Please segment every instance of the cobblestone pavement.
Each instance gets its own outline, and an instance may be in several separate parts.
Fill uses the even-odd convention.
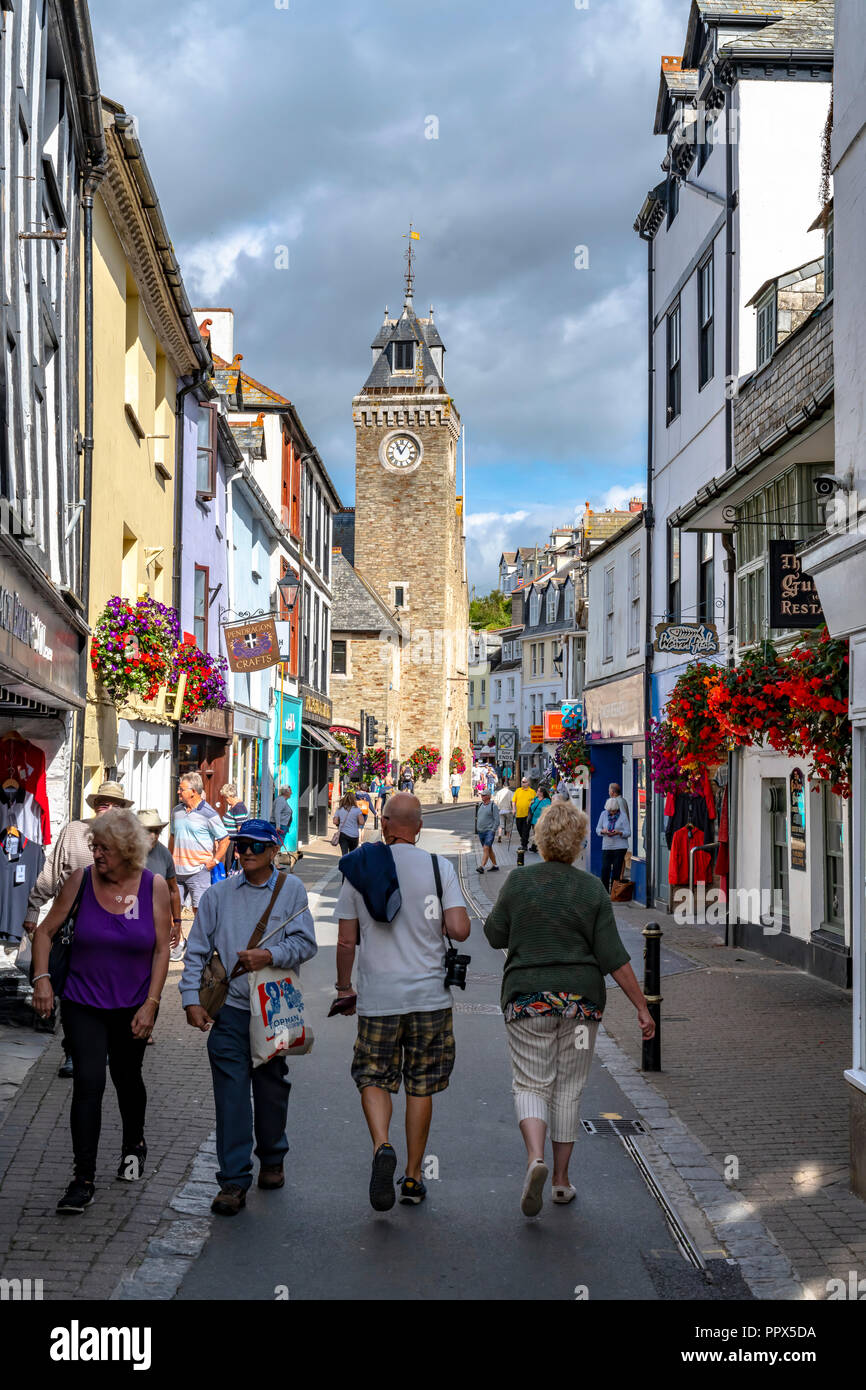
[[[651,919],[660,922],[672,967],[662,973],[662,1073],[640,1073],[641,1045],[633,1008],[617,988],[609,989],[604,1030],[618,1048],[598,1052],[626,1090],[625,1058],[637,1083],[666,1106],[657,1115],[671,1114],[685,1127],[687,1147],[678,1155],[676,1141],[666,1147],[679,1173],[714,1222],[721,1238],[743,1263],[750,1239],[764,1229],[788,1259],[806,1298],[826,1299],[828,1279],[866,1274],[866,1206],[848,1186],[848,1100],[842,1074],[850,1060],[851,994],[755,952],[724,946],[724,929],[678,925],[669,914],[629,904],[614,908],[639,978],[642,972],[635,947],[640,929]],[[486,898],[494,900],[508,874],[477,878]],[[504,870],[516,865],[514,847],[499,858]],[[741,1205],[724,1207],[719,1195],[726,1193]]]
[[[8,1103],[0,1114],[0,1277],[42,1280],[45,1299],[107,1299],[137,1270],[146,1254],[151,1274],[156,1260],[163,1259],[162,1275],[170,1278],[180,1249],[194,1255],[208,1232],[202,1219],[214,1190],[214,1162],[207,1164],[207,1173],[192,1168],[199,1150],[207,1149],[214,1123],[212,1092],[204,1035],[186,1025],[177,988],[181,965],[171,965],[152,1047],[146,1051],[145,1076],[149,1097],[146,1133],[149,1153],[144,1178],[137,1184],[115,1180],[121,1134],[115,1095],[109,1079],[106,1089],[94,1203],[82,1217],[58,1217],[53,1210],[72,1173],[68,1110],[72,1083],[55,1075],[62,1056],[59,1035],[49,1038],[20,1029],[8,1029],[0,1043],[0,1088],[4,1079],[4,1060],[12,1053],[15,1087],[9,1071]],[[335,866],[339,851],[315,841],[298,864],[299,876],[310,886]],[[208,1201],[190,1202],[189,1186],[197,1179],[207,1180]],[[186,1179],[185,1198],[175,1196]]]

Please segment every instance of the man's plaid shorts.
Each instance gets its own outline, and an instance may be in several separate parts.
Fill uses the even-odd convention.
[[[351,1074],[359,1090],[372,1085],[396,1093],[400,1086],[401,1068],[407,1094],[426,1098],[447,1088],[455,1060],[455,1045],[451,1007],[443,1010],[374,1017],[359,1017]]]

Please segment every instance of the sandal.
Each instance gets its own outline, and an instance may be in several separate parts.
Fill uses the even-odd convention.
[[[549,1175],[549,1171],[543,1159],[536,1159],[528,1167],[522,1190],[520,1207],[523,1214],[528,1217],[535,1217],[541,1212],[543,1203],[542,1196],[544,1185]]]
[[[566,1186],[558,1185],[553,1185],[552,1190],[552,1199],[555,1204],[567,1204],[576,1198],[576,1189],[571,1183]]]

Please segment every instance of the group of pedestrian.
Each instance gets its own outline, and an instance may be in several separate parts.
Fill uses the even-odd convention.
[[[219,1190],[211,1210],[228,1217],[242,1210],[253,1178],[253,1144],[263,1191],[283,1187],[289,1081],[285,1056],[252,1065],[248,974],[268,967],[295,972],[318,951],[304,885],[276,865],[285,832],[268,821],[248,819],[223,825],[191,774],[183,777],[179,805],[172,817],[172,876],[157,837],[164,825],[153,812],[134,816],[116,783],[99,789],[85,836],[90,863],[69,869],[33,939],[34,1008],[46,1018],[55,1004],[48,954],[61,926],[74,916],[75,926],[65,979],[57,980],[62,1024],[75,1067],[71,1110],[74,1175],[56,1210],[81,1213],[93,1199],[106,1064],[117,1092],[123,1130],[118,1178],[139,1179],[147,1156],[142,1060],[160,1008],[181,884],[195,907],[179,989],[189,1025],[207,1033],[216,1115]],[[392,1097],[404,1082],[406,1093],[406,1169],[397,1183],[401,1203],[417,1205],[427,1197],[422,1165],[432,1117],[432,1097],[448,1087],[456,1059],[450,989],[469,963],[453,945],[468,940],[471,925],[454,869],[447,860],[418,847],[423,813],[414,794],[390,794],[382,811],[382,840],[363,844],[347,827],[360,824],[357,796],[347,792],[338,814],[344,881],[337,906],[336,995],[332,1011],[359,1018],[351,1068],[374,1149],[368,1195],[374,1210],[387,1211],[395,1202],[396,1151],[391,1141]],[[519,1204],[525,1216],[538,1214],[547,1177],[546,1137],[553,1143],[553,1201],[567,1203],[576,1195],[568,1174],[580,1100],[605,1002],[604,975],[610,973],[635,1005],[644,1038],[652,1037],[654,1025],[618,934],[608,894],[598,879],[572,867],[586,837],[586,815],[559,799],[541,809],[534,832],[542,863],[509,876],[484,927],[490,944],[506,952],[501,996],[517,1117],[528,1155]],[[497,868],[493,846],[502,813],[487,789],[482,794],[478,823],[490,869]],[[212,1017],[201,1001],[202,978],[217,958],[228,976],[225,1003]],[[239,870],[206,886],[198,876],[232,844]],[[518,823],[530,810],[522,786],[511,797]]]

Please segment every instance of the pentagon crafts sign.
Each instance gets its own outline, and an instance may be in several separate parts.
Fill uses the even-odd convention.
[[[694,656],[716,654],[720,649],[718,634],[715,624],[684,624],[662,623],[656,625],[656,633],[654,649],[659,652],[686,654]]]
[[[224,627],[228,664],[232,672],[242,673],[260,671],[278,664],[280,660],[279,646],[274,617],[270,616]]]

